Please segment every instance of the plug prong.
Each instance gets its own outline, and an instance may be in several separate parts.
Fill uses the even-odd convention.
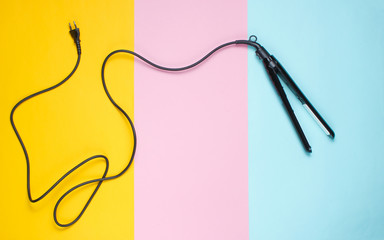
[[[76,29],[77,29],[77,25],[76,25],[75,21],[73,21],[75,28]]]
[[[69,23],[69,27],[71,31],[72,30],[71,23]]]

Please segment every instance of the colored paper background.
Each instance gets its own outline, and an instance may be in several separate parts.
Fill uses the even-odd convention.
[[[379,0],[294,1],[152,1],[50,1],[38,0],[33,2],[19,1],[3,2],[1,10],[1,49],[2,95],[0,103],[1,159],[0,178],[0,239],[266,239],[312,239],[316,240],[363,239],[384,239],[384,173],[383,153],[384,139],[384,30],[380,25],[384,20],[384,4]],[[336,132],[336,138],[330,141],[287,88],[287,94],[313,150],[313,154],[306,154],[260,62],[252,50],[242,46],[229,47],[218,52],[197,68],[179,73],[166,73],[149,67],[129,56],[120,54],[113,57],[107,67],[106,74],[108,85],[114,98],[132,117],[134,109],[138,136],[138,149],[135,161],[135,179],[132,170],[117,180],[104,183],[81,220],[69,229],[60,229],[53,223],[52,212],[57,199],[69,188],[80,182],[100,176],[104,168],[102,161],[89,164],[63,183],[44,200],[34,205],[27,200],[25,158],[9,123],[10,108],[21,98],[60,81],[71,71],[76,59],[76,51],[66,25],[74,19],[81,30],[83,56],[78,71],[65,85],[22,105],[15,115],[16,123],[31,155],[32,173],[32,195],[38,196],[69,169],[87,157],[97,154],[106,154],[111,160],[111,174],[119,172],[128,162],[132,141],[127,123],[106,98],[101,86],[100,69],[104,57],[114,49],[132,49],[135,38],[135,50],[159,64],[176,67],[190,64],[221,43],[257,35],[261,44],[277,57],[310,100]],[[87,187],[76,192],[60,209],[60,218],[67,222],[76,215],[93,188]]]
[[[233,46],[222,50],[194,69],[178,73],[168,73],[152,69],[140,61],[135,61],[135,117],[139,141],[138,149],[135,165],[135,239],[141,240],[154,239],[223,239],[248,239],[248,185],[247,112],[247,48],[243,46]],[[161,1],[135,1],[135,50],[159,64],[176,67],[191,64],[220,44],[247,37],[246,1],[181,1],[169,0]]]
[[[312,103],[333,128],[336,134],[335,141],[330,140],[317,125],[290,91],[285,88],[291,103],[314,152],[311,155],[306,154],[262,66],[252,51],[248,51],[249,105],[249,173],[250,217],[250,239],[267,240],[283,239],[290,240],[310,239],[314,240],[365,239],[384,239],[384,164],[383,160],[384,150],[384,31],[381,25],[384,20],[384,5],[382,1],[329,1],[281,1],[248,1],[248,33],[258,35],[260,41],[284,66]]]
[[[97,154],[106,154],[110,161],[110,174],[116,174],[127,164],[132,145],[131,134],[126,122],[108,100],[102,89],[100,73],[102,61],[110,51],[123,47],[133,49],[133,1],[9,1],[3,2],[0,11],[2,17],[1,26],[1,76],[0,126],[1,130],[0,207],[1,211],[0,230],[0,239],[133,239],[133,169],[118,179],[103,183],[84,215],[76,224],[69,228],[63,229],[56,226],[52,216],[55,203],[66,190],[83,181],[100,177],[104,170],[104,161],[98,161],[88,164],[77,171],[42,201],[34,204],[28,202],[26,187],[26,163],[20,146],[10,124],[9,117],[12,107],[22,98],[32,93],[55,84],[62,80],[72,69],[76,61],[76,48],[69,32],[68,22],[75,20],[79,28],[83,53],[80,65],[74,76],[64,85],[59,88],[28,101],[19,108],[15,115],[15,121],[30,154],[31,166],[31,184],[33,197],[39,196],[67,171],[84,159]],[[133,115],[133,59],[115,57],[108,63],[106,77],[111,93],[127,112]],[[59,210],[59,218],[65,223],[76,217],[95,185],[80,189],[65,200]]]

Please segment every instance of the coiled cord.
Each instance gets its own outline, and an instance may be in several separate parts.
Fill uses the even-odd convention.
[[[76,44],[78,56],[76,63],[73,69],[67,77],[57,84],[32,94],[19,101],[11,110],[10,119],[12,127],[16,135],[23,150],[27,167],[27,190],[29,201],[34,203],[39,201],[52,191],[57,185],[73,172],[85,164],[95,159],[103,159],[105,162],[105,169],[102,177],[86,181],[76,185],[65,192],[57,201],[53,213],[53,217],[56,224],[61,227],[69,227],[78,221],[84,213],[87,208],[100,187],[103,181],[110,180],[117,178],[124,174],[130,167],[132,165],[136,150],[137,142],[137,137],[134,125],[132,120],[130,117],[115,101],[108,90],[105,79],[105,70],[107,62],[114,54],[121,53],[127,53],[137,57],[146,63],[158,69],[168,71],[183,71],[197,66],[218,50],[227,46],[237,44],[245,44],[253,46],[255,44],[251,41],[241,40],[225,43],[215,48],[199,60],[185,67],[174,68],[164,67],[154,63],[139,54],[129,50],[122,49],[111,52],[104,60],[102,65],[101,74],[103,88],[110,102],[122,113],[129,123],[132,132],[133,140],[133,148],[128,162],[125,168],[118,174],[111,176],[107,176],[109,165],[109,161],[107,157],[103,155],[95,155],[84,160],[68,171],[61,177],[44,193],[39,197],[34,199],[31,194],[30,177],[30,159],[25,145],[16,127],[14,120],[14,114],[19,106],[30,99],[47,92],[53,90],[62,85],[73,75],[79,66],[81,55],[80,41],[79,37],[80,33],[76,25],[74,30],[72,27],[70,32]],[[57,209],[64,198],[73,191],[83,186],[94,183],[98,182],[97,185],[81,211],[74,220],[68,223],[59,223],[57,216]]]

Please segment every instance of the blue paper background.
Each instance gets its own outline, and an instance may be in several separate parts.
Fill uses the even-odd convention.
[[[335,131],[337,137],[333,140],[328,138],[291,92],[285,87],[287,94],[313,150],[312,154],[306,154],[278,97],[260,62],[256,57],[253,51],[249,51],[248,71],[249,85],[249,182],[250,214],[250,239],[267,240],[304,240],[384,239],[384,26],[384,1],[347,1],[335,0],[315,1],[294,0],[288,1],[277,0],[273,1],[248,1],[248,27],[249,35],[254,34],[258,36],[260,43],[279,60],[315,107]]]

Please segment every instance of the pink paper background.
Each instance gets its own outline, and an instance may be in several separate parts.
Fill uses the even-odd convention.
[[[232,46],[222,50],[194,69],[177,73],[169,73],[151,68],[139,60],[135,60],[135,120],[138,136],[138,147],[135,162],[135,239],[141,240],[168,239],[172,240],[205,239],[249,239],[248,212],[248,182],[247,83],[247,48],[242,46]],[[135,51],[162,65],[173,67],[185,66],[197,60],[218,45],[233,40],[247,38],[247,0],[234,1],[211,1],[141,0],[135,2]]]

